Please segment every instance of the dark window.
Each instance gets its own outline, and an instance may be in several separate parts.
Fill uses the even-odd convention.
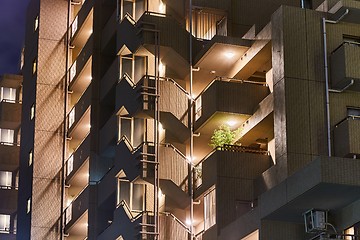
[[[360,117],[360,108],[352,107],[348,107],[347,110],[347,115],[350,116],[355,116]]]
[[[313,8],[312,4],[312,0],[301,0],[301,6],[302,8],[311,9]]]

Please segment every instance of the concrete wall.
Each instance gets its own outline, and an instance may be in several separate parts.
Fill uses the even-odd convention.
[[[64,37],[66,29],[67,13],[67,1],[34,0],[30,4],[27,17],[28,23],[26,30],[26,40],[24,74],[24,96],[23,115],[22,119],[24,123],[21,156],[20,190],[23,194],[19,202],[19,211],[18,226],[20,239],[59,239],[59,221],[61,201],[60,174],[62,159],[62,131],[64,99],[63,88],[65,72],[65,55],[66,51]],[[32,168],[28,166],[29,151],[34,147],[34,159]],[[29,117],[30,107],[35,102],[35,119],[31,121]],[[26,215],[26,200],[31,197],[31,213]],[[34,19],[39,15],[39,29],[34,33]],[[34,76],[32,73],[33,60],[37,59],[37,70]],[[30,231],[30,215],[31,217],[31,234]],[[31,182],[31,172],[33,177]]]
[[[308,10],[283,6],[272,15],[273,41],[273,54],[272,59],[274,78],[274,126],[275,138],[276,160],[278,167],[282,169],[280,180],[293,173],[298,169],[302,167],[312,160],[314,156],[326,154],[325,102],[324,85],[324,75],[322,55],[321,13]]]

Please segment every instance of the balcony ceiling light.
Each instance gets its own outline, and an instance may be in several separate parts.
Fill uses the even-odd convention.
[[[225,52],[224,54],[226,58],[231,59],[235,56],[235,53],[231,52]]]
[[[192,225],[192,223],[190,219],[186,219],[185,224],[188,226]]]
[[[227,125],[231,127],[235,126],[235,125],[237,122],[233,120],[229,120],[228,122],[227,120]]]

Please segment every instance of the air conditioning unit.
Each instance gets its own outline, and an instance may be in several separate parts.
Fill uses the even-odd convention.
[[[323,210],[311,209],[303,214],[305,223],[305,229],[307,233],[312,233],[317,232],[326,231],[327,224],[327,212]]]

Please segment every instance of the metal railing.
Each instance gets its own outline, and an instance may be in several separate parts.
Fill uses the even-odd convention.
[[[332,234],[322,233],[310,239],[311,240],[335,240],[339,239],[348,240],[360,240],[360,235],[346,234]]]
[[[223,76],[216,76],[200,93],[194,100],[196,101],[199,97],[211,87],[213,83],[217,81],[227,82],[240,83],[238,84],[245,83],[259,85],[264,86],[268,86],[267,84],[263,82],[259,82],[247,80],[232,78],[227,77]]]
[[[269,151],[257,148],[250,147],[237,145],[224,144],[223,146],[217,147],[217,150],[224,151],[237,152],[252,153],[264,155],[269,155]]]
[[[354,115],[350,115],[346,117],[339,122],[335,125],[335,128],[339,126],[340,124],[350,119],[355,120],[360,120],[360,116]]]

